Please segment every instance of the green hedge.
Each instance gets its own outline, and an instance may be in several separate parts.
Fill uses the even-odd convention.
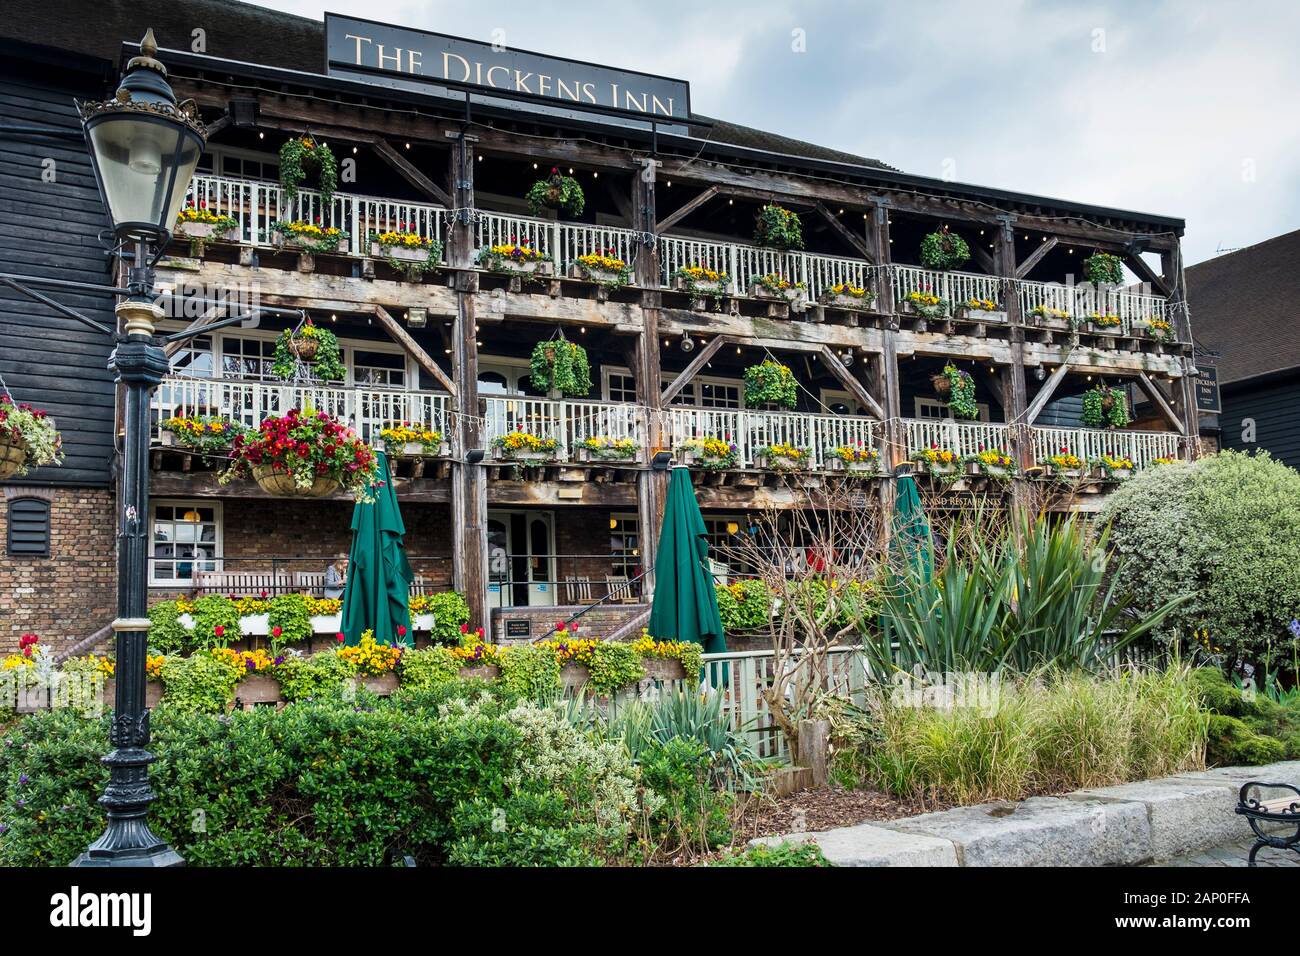
[[[1206,708],[1213,712],[1209,726],[1207,758],[1210,763],[1220,765],[1259,765],[1286,760],[1300,760],[1300,696],[1292,696],[1284,703],[1274,700],[1261,690],[1249,695],[1231,682],[1216,666],[1196,668],[1191,676]]]

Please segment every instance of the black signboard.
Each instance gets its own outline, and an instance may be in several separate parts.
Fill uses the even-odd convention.
[[[506,621],[506,636],[513,638],[528,638],[530,635],[530,627],[531,623],[529,619],[512,619]]]
[[[1217,367],[1209,363],[1203,358],[1198,358],[1195,363],[1198,371],[1195,381],[1196,407],[1198,411],[1211,414],[1218,414],[1222,412],[1221,400],[1217,375]]]
[[[690,117],[690,84],[679,80],[513,49],[502,42],[483,42],[325,13],[327,73],[385,86],[464,99],[464,88],[481,89],[486,96],[473,96],[472,100],[567,116],[582,116],[585,109],[620,111],[624,123],[639,116],[665,121],[683,121]],[[440,79],[463,85],[455,88],[437,86]],[[491,97],[492,90],[503,91],[511,98]],[[619,122],[611,116],[606,121]]]

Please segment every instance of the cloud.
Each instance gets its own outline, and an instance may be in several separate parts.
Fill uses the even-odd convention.
[[[1013,0],[849,3],[725,2],[670,1],[587,9],[540,0],[520,9],[400,0],[262,0],[262,5],[320,19],[324,9],[485,40],[499,27],[510,45],[688,79],[697,112],[870,157],[919,175],[940,176],[949,168],[960,181],[1185,218],[1187,262],[1211,257],[1217,248],[1248,245],[1300,226],[1300,126],[1294,119],[1300,64],[1291,48],[1300,31],[1300,5],[1290,0],[1256,0],[1249,5],[1205,0],[1137,4],[1111,0],[1082,5]],[[806,51],[794,50],[795,30],[802,31]]]

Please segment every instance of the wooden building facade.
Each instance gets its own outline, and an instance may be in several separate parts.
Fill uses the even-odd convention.
[[[407,421],[445,436],[438,453],[399,457],[397,485],[414,565],[430,588],[456,588],[498,638],[536,634],[564,611],[612,595],[604,630],[622,634],[638,624],[668,474],[652,465],[661,450],[682,461],[694,441],[712,437],[734,447],[734,462],[695,476],[709,530],[722,542],[758,510],[804,505],[815,489],[850,480],[888,508],[895,469],[923,449],[1007,451],[1023,476],[1005,484],[970,480],[970,491],[1012,506],[1049,487],[1052,508],[1091,510],[1112,484],[1104,479],[1053,484],[1039,463],[1066,448],[1087,462],[1104,455],[1131,459],[1136,469],[1195,452],[1196,420],[1177,220],[911,176],[873,161],[690,115],[643,121],[625,112],[541,111],[526,96],[486,100],[383,85],[378,76],[337,76],[299,52],[319,23],[284,17],[289,52],[190,51],[154,24],[177,96],[194,99],[213,132],[190,194],[196,206],[234,219],[230,236],[200,243],[178,236],[158,272],[174,330],[206,320],[194,299],[220,294],[304,312],[339,337],[347,375],[337,382],[285,383],[270,371],[275,339],[288,324],[268,317],[204,336],[172,354],[173,371],[156,395],[152,585],[163,595],[190,590],[201,572],[311,574],[347,545],[348,501],[271,499],[254,484],[220,484],[214,464],[172,445],[161,423],[175,415],[220,414],[250,425],[305,403],[337,413],[375,443],[386,426]],[[1145,394],[1159,419],[1149,430],[1098,430],[1038,420],[1103,380]],[[594,387],[588,397],[550,398],[533,387],[528,361],[537,343],[562,337],[585,346]],[[310,180],[293,196],[280,184],[279,147],[300,136],[328,146],[341,165],[337,190],[325,197]],[[790,366],[799,386],[794,410],[745,407],[743,370],[768,358]],[[580,182],[586,201],[580,214],[531,213],[522,197],[553,169]],[[417,276],[370,241],[372,233],[413,231],[440,244],[439,260]],[[755,216],[769,204],[797,213],[806,245],[784,252],[754,241]],[[917,254],[924,236],[944,227],[969,242],[971,259],[955,270],[924,269]],[[949,362],[974,377],[977,419],[956,421],[932,382]],[[344,242],[334,251],[309,253],[280,243],[273,224],[294,219],[339,229]],[[1100,250],[1121,257],[1135,284],[1104,290],[1074,282],[1086,257]],[[495,266],[483,249],[519,243],[540,251],[551,263],[549,275],[521,275]],[[519,430],[556,443],[550,460],[507,459],[496,441]],[[881,476],[850,477],[835,460],[837,447],[874,451]],[[626,283],[591,278],[576,263],[594,253],[627,263]],[[629,459],[593,460],[583,440],[625,440],[636,449]],[[775,469],[767,449],[787,444],[808,453],[797,476]],[[908,301],[913,292],[938,295],[946,307],[926,316]],[[28,400],[50,400],[37,382]]]

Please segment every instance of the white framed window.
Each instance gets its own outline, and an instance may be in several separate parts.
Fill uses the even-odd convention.
[[[398,389],[406,389],[407,381],[406,356],[402,353],[356,349],[352,351],[352,378],[354,384],[375,386]]]
[[[280,381],[271,371],[274,360],[275,344],[274,339],[245,336],[232,336],[228,335],[221,338],[221,377],[261,381]]]
[[[954,418],[948,406],[947,402],[936,397],[923,397],[917,396],[915,400],[915,418],[922,420],[953,420]],[[991,420],[989,406],[985,403],[978,403],[979,421],[987,422]]]
[[[523,396],[527,394],[527,388],[531,375],[530,360],[486,355],[481,357],[479,365],[478,383],[480,395],[506,395]]]
[[[602,392],[606,401],[617,402],[635,403],[637,398],[634,376],[626,369],[606,366],[602,368],[603,385]]]
[[[871,417],[869,412],[848,390],[823,388],[820,391],[821,413],[843,416]]]
[[[672,399],[672,404],[708,408],[732,408],[737,409],[742,407],[743,384],[737,380],[706,376],[696,376]],[[635,378],[627,368],[606,365],[602,370],[604,400],[618,402],[636,402]],[[661,376],[661,386],[670,383],[676,376],[666,373]]]
[[[157,587],[186,587],[192,585],[196,571],[221,571],[222,537],[221,502],[213,500],[161,499],[150,504],[150,559],[149,585]]]

